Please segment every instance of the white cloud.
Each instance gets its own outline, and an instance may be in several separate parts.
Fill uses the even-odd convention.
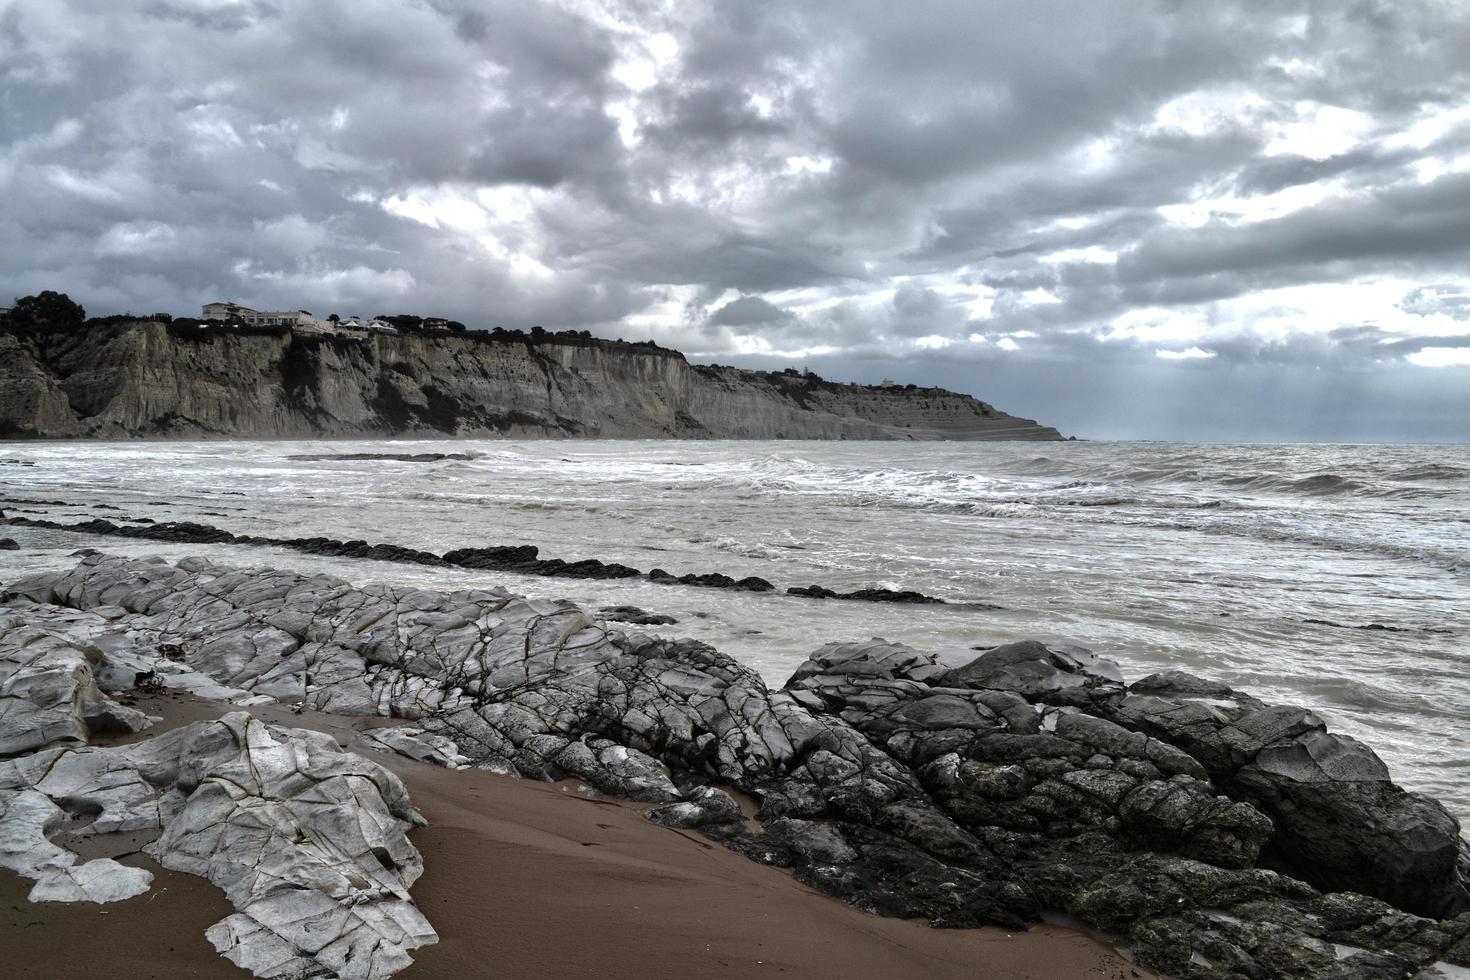
[[[1470,366],[1470,346],[1464,347],[1426,347],[1414,353],[1407,355],[1406,359],[1416,365],[1435,368],[1457,366]]]
[[[1302,99],[1291,107],[1294,118],[1271,127],[1275,134],[1264,150],[1268,156],[1287,154],[1321,160],[1344,153],[1360,144],[1374,130],[1374,119],[1364,112]]]
[[[177,235],[174,229],[165,223],[153,221],[116,223],[106,231],[98,241],[97,250],[101,255],[124,256],[134,256],[160,252],[167,249],[175,243]]]
[[[1107,264],[1116,263],[1118,259],[1118,252],[1098,245],[1090,245],[1085,247],[1065,249],[1039,256],[1040,261],[1049,265],[1055,265],[1067,263],[1098,263]]]
[[[1183,350],[1155,349],[1155,357],[1166,360],[1182,360],[1207,359],[1217,357],[1216,352],[1204,350],[1197,346],[1193,346]]]

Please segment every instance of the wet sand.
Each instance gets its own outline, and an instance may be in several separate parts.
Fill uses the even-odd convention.
[[[544,784],[473,771],[450,771],[351,745],[356,732],[395,721],[327,716],[271,706],[251,709],[265,720],[329,731],[343,743],[399,773],[429,825],[410,833],[427,866],[411,893],[440,935],[439,943],[414,951],[415,964],[397,975],[405,980],[453,980],[476,977],[540,978],[579,977],[687,980],[778,976],[822,978],[1087,978],[1121,980],[1150,976],[1110,947],[1080,932],[1048,925],[1015,935],[998,929],[937,930],[921,922],[870,916],[803,886],[778,869],[760,866],[698,837],[646,822],[636,805],[588,797],[570,783]],[[221,892],[200,878],[162,871],[141,855],[123,859],[149,867],[159,875],[148,894],[107,906],[28,904],[29,881],[0,871],[0,961],[7,977],[234,978],[248,975],[214,953],[202,932],[231,911]],[[137,705],[167,720],[154,732],[232,709],[180,695],[165,695]]]

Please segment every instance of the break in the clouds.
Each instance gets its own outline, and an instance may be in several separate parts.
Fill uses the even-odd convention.
[[[1442,2],[1290,3],[656,2],[398,0],[0,0],[0,293],[62,288],[96,312],[188,311],[211,299],[339,313],[422,312],[485,327],[541,325],[664,342],[707,361],[811,367],[827,375],[945,383],[1088,436],[1470,439],[1470,7]]]

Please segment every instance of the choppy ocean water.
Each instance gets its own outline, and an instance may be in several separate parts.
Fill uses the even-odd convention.
[[[362,538],[437,551],[494,544],[536,544],[544,557],[615,560],[638,568],[764,576],[777,585],[905,588],[1001,609],[889,606],[736,593],[634,581],[579,581],[318,558],[270,548],[162,544],[21,528],[2,528],[23,550],[0,554],[0,583],[35,569],[66,566],[81,546],[132,555],[206,554],[228,562],[329,571],[349,579],[435,586],[500,584],[529,595],[571,598],[591,607],[628,603],[679,618],[662,632],[705,639],[780,683],[806,654],[826,641],[881,636],[961,659],[968,649],[1025,637],[1079,643],[1119,660],[1130,678],[1175,665],[1272,699],[1313,705],[1332,727],[1374,744],[1402,784],[1441,797],[1463,819],[1470,817],[1470,447],[742,442],[240,441],[197,443],[13,443],[0,445],[0,509],[67,522],[124,515],[208,523],[242,534]],[[456,453],[472,458],[421,462],[302,457],[353,453]]]

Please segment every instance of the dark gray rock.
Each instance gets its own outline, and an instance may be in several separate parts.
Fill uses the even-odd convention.
[[[1328,733],[1320,717],[1301,707],[1266,704],[1250,696],[1177,672],[1145,677],[1107,711],[1116,722],[1177,746],[1199,761],[1216,783],[1233,797],[1250,803],[1272,818],[1277,831],[1265,856],[1271,863],[1324,889],[1355,889],[1386,899],[1409,911],[1428,916],[1453,915],[1470,908],[1470,879],[1460,862],[1465,847],[1457,821],[1437,802],[1392,784],[1386,765],[1366,746],[1349,737]]]
[[[1027,640],[992,648],[962,667],[952,670],[938,680],[943,686],[1013,691],[1029,700],[1062,705],[1083,705],[1122,693],[1123,677],[1116,663],[1078,647],[1049,647],[1036,641]]]

